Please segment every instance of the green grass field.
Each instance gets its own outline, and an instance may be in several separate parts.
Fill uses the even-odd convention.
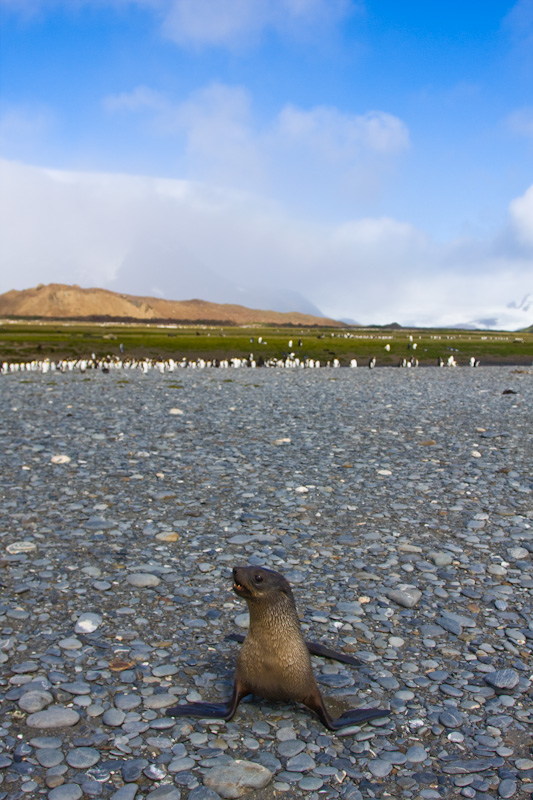
[[[478,358],[482,365],[495,364],[531,365],[533,361],[533,332],[516,333],[487,331],[362,328],[330,329],[194,326],[175,327],[140,324],[86,324],[82,323],[3,321],[0,325],[0,361],[29,361],[46,357],[53,359],[114,355],[120,356],[120,343],[124,346],[124,357],[172,358],[177,359],[246,357],[251,352],[256,359],[279,358],[292,351],[297,357],[319,359],[323,364],[336,358],[345,366],[355,357],[363,367],[371,356],[376,356],[378,366],[397,365],[402,358],[416,357],[421,365],[436,364],[439,356],[446,360],[452,353],[459,364],[467,364],[471,356]],[[390,344],[390,353],[384,348]]]

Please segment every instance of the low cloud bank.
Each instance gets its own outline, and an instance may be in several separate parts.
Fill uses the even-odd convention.
[[[101,173],[79,173],[44,169],[2,160],[0,207],[5,233],[0,254],[0,292],[51,282],[72,283],[173,299],[200,298],[217,302],[236,302],[257,307],[321,312],[330,317],[355,319],[363,324],[397,322],[406,325],[460,325],[516,329],[532,324],[532,306],[526,297],[533,292],[533,186],[510,204],[507,217],[491,239],[465,238],[441,244],[406,222],[388,218],[353,219],[340,224],[311,225],[284,213],[282,209],[259,197],[195,182]]]

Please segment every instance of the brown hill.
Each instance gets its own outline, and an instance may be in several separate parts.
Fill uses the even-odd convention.
[[[0,295],[0,315],[5,317],[91,320],[166,321],[170,322],[197,323],[203,322],[242,325],[251,324],[261,324],[341,327],[342,323],[331,319],[295,312],[281,312],[251,309],[238,305],[213,303],[201,300],[173,301],[150,297],[139,297],[96,288],[84,289],[76,285],[51,284],[39,286],[21,291],[13,290]]]

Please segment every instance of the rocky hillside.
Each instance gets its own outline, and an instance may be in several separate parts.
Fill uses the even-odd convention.
[[[243,306],[230,304],[218,304],[200,300],[174,301],[151,297],[139,297],[96,288],[84,289],[76,285],[51,284],[47,285],[41,284],[34,288],[19,291],[13,290],[0,295],[0,317],[62,319],[157,321],[170,321],[188,323],[205,322],[240,325],[253,324],[295,325],[341,327],[342,322],[296,312],[281,312],[252,309]]]

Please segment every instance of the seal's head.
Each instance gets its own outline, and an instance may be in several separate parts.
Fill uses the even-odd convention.
[[[294,603],[291,587],[288,582],[280,573],[263,567],[247,566],[233,567],[233,589],[236,594],[244,599],[249,603],[262,602],[274,603],[281,598],[287,599]]]

